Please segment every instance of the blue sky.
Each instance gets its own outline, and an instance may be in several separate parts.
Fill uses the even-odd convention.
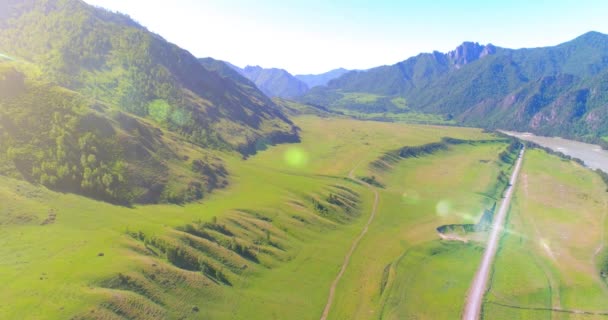
[[[237,66],[254,65],[283,68],[295,74],[324,72],[336,68],[363,69],[386,64],[392,64],[422,52],[449,51],[464,41],[474,41],[512,48],[547,46],[567,41],[591,30],[608,33],[608,0],[508,0],[503,1],[443,0],[398,1],[378,0],[374,1],[352,0],[348,1],[316,0],[248,0],[84,0],[89,3],[127,14],[151,30],[200,57],[209,56],[231,62]]]

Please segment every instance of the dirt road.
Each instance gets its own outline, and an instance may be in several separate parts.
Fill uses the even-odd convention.
[[[361,183],[367,186],[371,190],[373,191],[375,197],[371,213],[369,218],[367,222],[359,235],[353,242],[349,251],[347,252],[340,270],[338,274],[334,280],[331,285],[327,302],[320,320],[327,320],[335,295],[336,287],[347,268],[350,261],[352,255],[358,246],[360,242],[368,230],[370,225],[373,221],[376,215],[377,207],[379,200],[379,195],[377,190],[372,186],[354,177],[354,171],[358,165],[349,172],[348,177]]]
[[[491,232],[489,236],[487,246],[483,256],[481,264],[474,278],[467,297],[462,319],[465,320],[475,320],[480,319],[481,309],[483,299],[487,286],[491,268],[497,250],[500,237],[513,193],[514,187],[517,181],[525,149],[522,149],[516,162],[516,164],[510,179],[510,183],[506,190],[505,195],[497,214],[494,218]]]

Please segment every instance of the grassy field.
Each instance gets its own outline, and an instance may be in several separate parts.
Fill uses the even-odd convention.
[[[471,279],[477,268],[476,262],[480,260],[483,248],[474,244],[468,244],[435,240],[418,245],[405,252],[403,257],[395,263],[395,267],[393,284],[382,313],[382,319],[458,319],[463,308],[464,297],[470,285]]]
[[[70,194],[57,193],[20,181],[0,177],[0,282],[0,318],[13,319],[121,319],[125,318],[168,319],[317,319],[327,300],[329,287],[341,267],[345,254],[369,217],[374,194],[366,187],[346,178],[352,169],[355,176],[374,176],[381,185],[377,215],[355,253],[337,288],[329,319],[458,319],[467,291],[483,250],[481,244],[440,241],[435,228],[445,224],[474,223],[498,198],[497,177],[511,168],[497,159],[507,144],[499,142],[450,145],[448,149],[396,162],[386,171],[368,165],[387,151],[439,141],[444,136],[474,140],[492,138],[476,129],[409,125],[301,116],[295,120],[302,129],[302,143],[274,146],[246,160],[231,154],[221,154],[231,175],[229,188],[217,191],[201,202],[183,206],[163,205],[120,207]],[[604,240],[606,195],[604,183],[591,171],[536,150],[528,150],[509,221],[508,234],[503,238],[484,311],[485,319],[589,319],[595,316],[543,310],[603,311],[608,292],[598,273]],[[161,250],[164,245],[174,246],[184,257],[194,257],[198,264],[182,264],[168,258],[170,254]],[[338,197],[343,204],[330,202]]]
[[[382,121],[415,124],[434,124],[453,125],[457,123],[453,120],[446,120],[445,117],[439,115],[422,113],[412,111],[396,113],[391,112],[375,113],[361,112],[345,109],[338,109],[338,111],[355,118],[360,119],[366,119]]]
[[[494,200],[488,197],[488,190],[492,189],[502,165],[495,160],[506,145],[501,143],[453,146],[450,150],[423,157],[403,160],[387,173],[375,172],[365,174],[376,174],[386,187],[380,190],[380,203],[378,216],[356,254],[339,290],[344,294],[338,295],[331,319],[365,319],[374,318],[401,319],[413,316],[420,318],[435,318],[426,312],[445,312],[443,319],[458,316],[467,289],[480,257],[480,250],[476,246],[458,243],[445,244],[441,242],[435,229],[444,224],[475,222],[485,207],[491,206]],[[461,268],[451,266],[455,261]],[[465,255],[465,260],[456,258]]]
[[[407,125],[302,116],[295,119],[302,130],[303,143],[274,146],[245,161],[232,154],[222,154],[232,178],[229,188],[217,191],[202,202],[183,206],[163,205],[120,207],[70,194],[61,194],[8,178],[0,178],[0,279],[5,284],[0,291],[0,319],[62,319],[76,316],[84,319],[163,318],[262,319],[317,319],[326,304],[329,286],[340,268],[345,255],[370,215],[373,194],[369,189],[346,178],[352,169],[355,176],[374,176],[381,185],[377,216],[354,254],[338,286],[329,319],[451,319],[460,317],[465,296],[484,248],[480,244],[440,241],[435,228],[445,224],[473,223],[498,199],[497,177],[511,168],[497,159],[507,144],[498,142],[455,145],[432,154],[400,160],[388,170],[379,170],[368,165],[387,151],[439,141],[444,136],[475,140],[492,137],[475,129]],[[606,194],[602,180],[586,168],[531,149],[527,154],[509,221],[508,234],[503,238],[484,311],[485,319],[587,319],[595,316],[545,310],[604,312],[608,291],[597,270],[604,241]],[[170,262],[157,241],[165,241],[207,263],[204,271]],[[254,251],[253,259],[226,244],[231,241]],[[348,206],[332,205],[330,194],[350,201]],[[225,278],[216,277],[206,269],[211,267]],[[196,236],[197,231],[212,237],[213,241]],[[185,225],[195,225],[195,231],[185,232]]]
[[[587,311],[594,312],[607,311],[608,289],[600,278],[598,255],[605,244],[604,234],[606,227],[605,213],[608,196],[605,191],[606,187],[598,176],[574,162],[564,161],[538,150],[529,150],[526,155],[509,220],[508,228],[497,257],[492,283],[484,308],[484,319],[603,319],[607,316],[585,315],[534,309],[560,309],[574,312]]]
[[[232,178],[229,188],[216,192],[202,202],[183,206],[167,205],[120,207],[74,195],[57,193],[8,178],[0,178],[0,280],[4,285],[0,292],[0,319],[64,319],[74,316],[97,319],[144,318],[194,318],[305,319],[319,317],[327,298],[327,291],[354,237],[358,234],[370,211],[372,195],[370,190],[344,178],[357,165],[363,168],[383,152],[407,145],[417,145],[437,141],[444,136],[471,139],[488,138],[480,130],[472,129],[401,125],[340,119],[329,120],[312,117],[299,117],[296,121],[303,130],[302,144],[272,147],[245,161],[234,155],[222,154]],[[158,243],[167,243],[205,263],[223,275],[230,285],[221,284],[206,267],[201,271],[168,262]],[[401,218],[388,210],[394,201],[402,201],[402,190],[397,197],[382,199],[381,214],[395,221]],[[214,239],[213,245],[182,230],[187,223],[197,226],[195,232],[204,231]],[[331,194],[352,199],[350,209],[328,203]],[[246,255],[226,243],[231,241],[255,251],[255,261],[245,259]],[[355,273],[344,278],[344,286],[359,283]],[[223,224],[233,236],[226,236],[215,230]],[[392,245],[397,258],[403,248],[397,240]],[[354,272],[361,270],[361,261],[352,264]],[[194,250],[205,244],[206,250]],[[344,308],[338,302],[337,313]],[[204,227],[205,222],[218,221]],[[341,287],[337,297],[345,293]]]

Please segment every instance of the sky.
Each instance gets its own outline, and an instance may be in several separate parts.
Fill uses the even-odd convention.
[[[554,45],[570,40],[588,31],[608,32],[608,1],[602,0],[398,0],[174,0],[84,0],[91,4],[127,14],[150,30],[199,57],[210,57],[230,62],[238,66],[257,65],[267,68],[273,67],[286,69],[293,74],[316,74],[340,67],[351,69],[363,69],[400,62],[419,53],[436,51],[449,52],[465,40],[511,48],[534,47]]]

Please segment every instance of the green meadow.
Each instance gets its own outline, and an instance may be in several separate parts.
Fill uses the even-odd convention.
[[[507,166],[498,161],[498,154],[507,146],[503,142],[452,146],[447,150],[430,155],[402,160],[386,172],[371,171],[378,174],[385,188],[380,190],[379,214],[355,256],[342,284],[333,315],[335,319],[367,319],[371,318],[402,319],[410,317],[429,319],[438,317],[438,312],[443,312],[441,318],[453,318],[459,316],[464,301],[464,297],[481,256],[482,249],[473,243],[445,242],[440,240],[436,228],[446,224],[475,223],[484,209],[494,203],[493,192],[500,169],[508,170]]]
[[[408,145],[418,145],[438,141],[445,136],[467,139],[488,138],[480,130],[429,126],[408,126],[385,123],[311,117],[299,117],[296,122],[302,129],[303,143],[274,146],[246,160],[230,153],[216,154],[225,160],[231,179],[229,186],[210,195],[201,202],[184,205],[152,205],[129,207],[116,206],[75,195],[52,192],[44,188],[8,178],[0,178],[1,218],[0,278],[5,285],[0,291],[0,313],[2,318],[36,319],[40,318],[61,319],[74,316],[82,318],[109,319],[144,317],[153,319],[190,317],[272,319],[319,317],[327,299],[328,289],[342,263],[344,255],[370,214],[373,195],[367,187],[346,178],[350,170],[356,169],[356,175],[367,174],[368,164],[384,152]],[[403,234],[404,241],[418,233],[425,239],[435,239],[434,225],[423,216],[436,216],[431,212],[411,212],[416,219],[409,222],[398,207],[405,202],[403,185],[381,192],[378,223],[357,252],[347,274],[340,283],[333,312],[353,314],[352,308],[357,303],[343,303],[350,286],[357,286],[361,277],[358,272],[368,272],[381,279],[383,266],[400,256],[404,248],[400,241],[391,241],[388,252],[380,252],[384,260],[363,269],[364,253],[380,245],[382,230],[391,221],[405,221],[401,227],[392,223],[390,232]],[[396,168],[395,179],[417,170]],[[420,190],[427,208],[437,202]],[[414,230],[418,223],[428,224],[428,230]],[[463,158],[468,153],[463,149],[452,156]],[[368,282],[372,296],[378,282]],[[463,206],[458,199],[454,198],[455,206]],[[496,151],[500,146],[494,146],[485,151]],[[206,235],[209,241],[193,234]],[[433,161],[440,161],[442,156],[436,155]],[[336,206],[329,201],[341,199]],[[431,163],[421,170],[432,168]]]
[[[132,319],[319,319],[328,299],[329,289],[343,263],[345,255],[369,219],[374,199],[373,187],[380,195],[376,214],[338,283],[328,319],[452,319],[460,317],[464,300],[484,249],[482,243],[440,240],[437,226],[475,223],[499,199],[505,183],[499,177],[510,170],[512,165],[499,160],[508,143],[478,129],[401,124],[299,115],[294,121],[302,130],[302,143],[273,146],[245,160],[235,154],[218,152],[230,174],[229,186],[215,191],[199,202],[182,205],[140,205],[132,207],[117,206],[71,194],[62,194],[18,180],[0,177],[0,279],[4,285],[0,291],[0,319]],[[595,223],[605,204],[604,186],[598,176],[579,166],[531,149],[527,154],[509,224],[509,233],[504,237],[484,310],[487,319],[555,317],[556,313],[509,307],[601,310],[606,292],[596,268],[602,256],[595,253],[603,237],[602,225]],[[469,141],[432,152],[391,162],[381,168],[372,164],[389,152],[408,146],[419,146],[440,141],[445,136]],[[367,186],[349,176],[373,179],[378,186]],[[542,243],[549,245],[552,253],[569,263],[556,263]],[[563,205],[550,201],[556,196],[567,200]]]
[[[604,235],[606,227],[606,186],[596,174],[576,163],[563,160],[539,150],[529,150],[526,154],[510,215],[506,234],[503,238],[494,269],[491,287],[484,306],[484,319],[603,319],[607,315],[595,315],[591,313],[607,313],[608,289],[600,274],[606,242]]]

